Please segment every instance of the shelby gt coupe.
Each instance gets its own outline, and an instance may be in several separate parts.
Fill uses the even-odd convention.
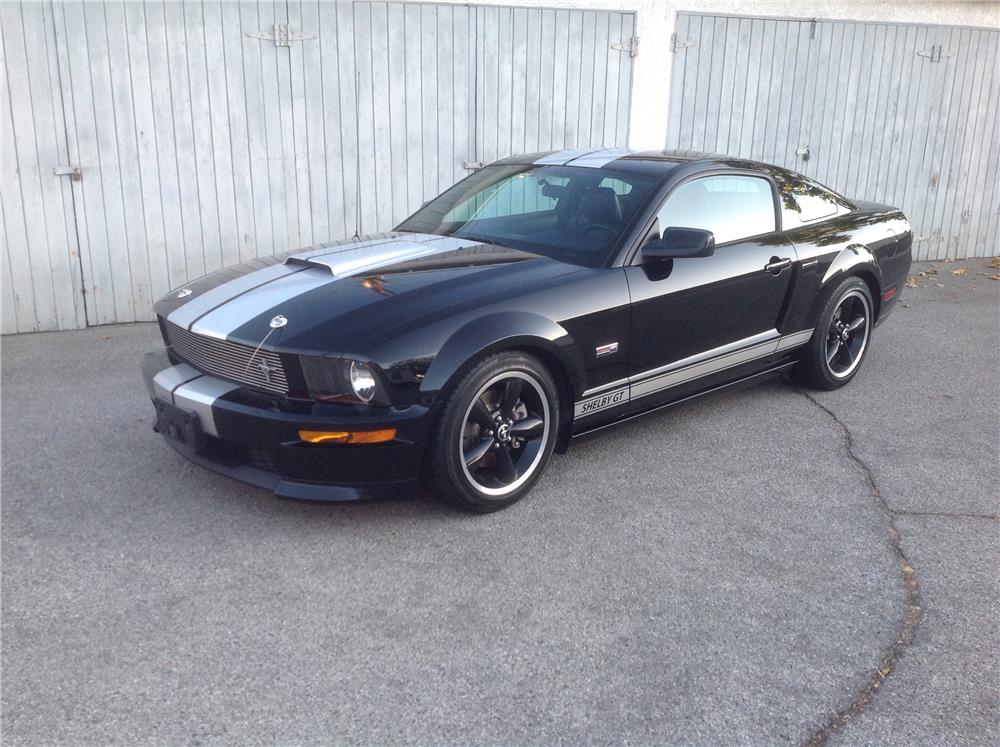
[[[912,230],[902,212],[892,207],[849,199],[789,170],[749,161],[690,152],[561,151],[509,158],[484,167],[428,203],[392,231],[255,260],[208,275],[168,294],[155,307],[166,349],[147,355],[142,368],[156,412],[155,428],[173,447],[200,464],[287,497],[309,500],[345,500],[412,491],[420,481],[433,493],[471,511],[493,511],[521,499],[539,479],[553,451],[564,451],[575,437],[702,394],[788,372],[805,385],[829,390],[854,378],[872,341],[873,328],[892,311],[911,265]]]

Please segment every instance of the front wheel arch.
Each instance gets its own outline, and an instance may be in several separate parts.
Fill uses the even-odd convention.
[[[435,356],[421,383],[421,397],[439,404],[468,370],[486,356],[510,350],[524,350],[543,360],[553,375],[560,379],[560,388],[567,386],[567,396],[571,399],[582,390],[585,379],[585,368],[583,358],[575,341],[566,329],[550,319],[528,312],[511,312],[493,314],[475,319],[459,329],[447,339]]]

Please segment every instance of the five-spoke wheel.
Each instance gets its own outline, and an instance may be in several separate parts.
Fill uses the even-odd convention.
[[[541,384],[529,373],[517,371],[496,375],[482,387],[469,405],[460,439],[463,468],[467,477],[486,495],[501,496],[514,490],[528,478],[539,462],[549,429],[549,405]]]
[[[856,374],[869,346],[874,322],[874,306],[868,285],[861,278],[851,277],[845,279],[829,292],[819,313],[812,338],[799,354],[799,362],[794,372],[796,378],[807,385],[821,389],[832,389],[845,385]]]
[[[860,362],[869,338],[871,313],[868,298],[859,290],[855,289],[844,295],[832,315],[828,329],[826,347],[826,361],[832,375],[838,378],[849,376]]]
[[[445,404],[428,455],[428,482],[435,493],[464,508],[481,512],[496,510],[516,501],[525,494],[539,477],[552,451],[558,426],[558,389],[549,370],[534,357],[514,351],[488,357],[473,367],[455,387]]]

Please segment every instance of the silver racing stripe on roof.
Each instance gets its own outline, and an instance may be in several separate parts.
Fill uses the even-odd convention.
[[[617,159],[630,154],[636,152],[634,149],[626,148],[614,148],[601,150],[586,154],[572,160],[565,165],[579,167],[600,168]]]
[[[573,149],[557,151],[544,156],[533,162],[533,165],[564,165],[574,159],[594,152],[598,150],[594,148],[580,148],[578,149]]]
[[[279,263],[262,268],[221,284],[199,295],[171,312],[167,317],[170,322],[187,329],[201,316],[244,293],[290,274],[300,271],[302,268]]]

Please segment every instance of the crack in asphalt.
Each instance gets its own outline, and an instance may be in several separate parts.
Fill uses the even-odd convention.
[[[807,391],[800,389],[800,393],[821,410],[840,427],[843,435],[843,448],[848,458],[861,472],[876,506],[882,515],[883,523],[886,529],[890,548],[899,566],[905,590],[905,611],[896,639],[884,652],[878,666],[865,684],[858,690],[849,703],[839,709],[819,728],[810,734],[803,743],[808,747],[816,747],[826,744],[832,735],[842,728],[863,711],[879,692],[883,683],[892,673],[900,656],[913,639],[916,629],[923,615],[918,583],[914,571],[901,546],[900,536],[893,518],[902,512],[896,512],[887,503],[876,482],[871,468],[855,450],[852,435],[846,424],[829,408]]]
[[[1000,515],[959,512],[943,512],[902,510],[890,509],[893,515],[898,516],[905,516],[920,517],[924,516],[931,517],[959,518],[964,519],[980,519],[996,521],[1000,520]]]

